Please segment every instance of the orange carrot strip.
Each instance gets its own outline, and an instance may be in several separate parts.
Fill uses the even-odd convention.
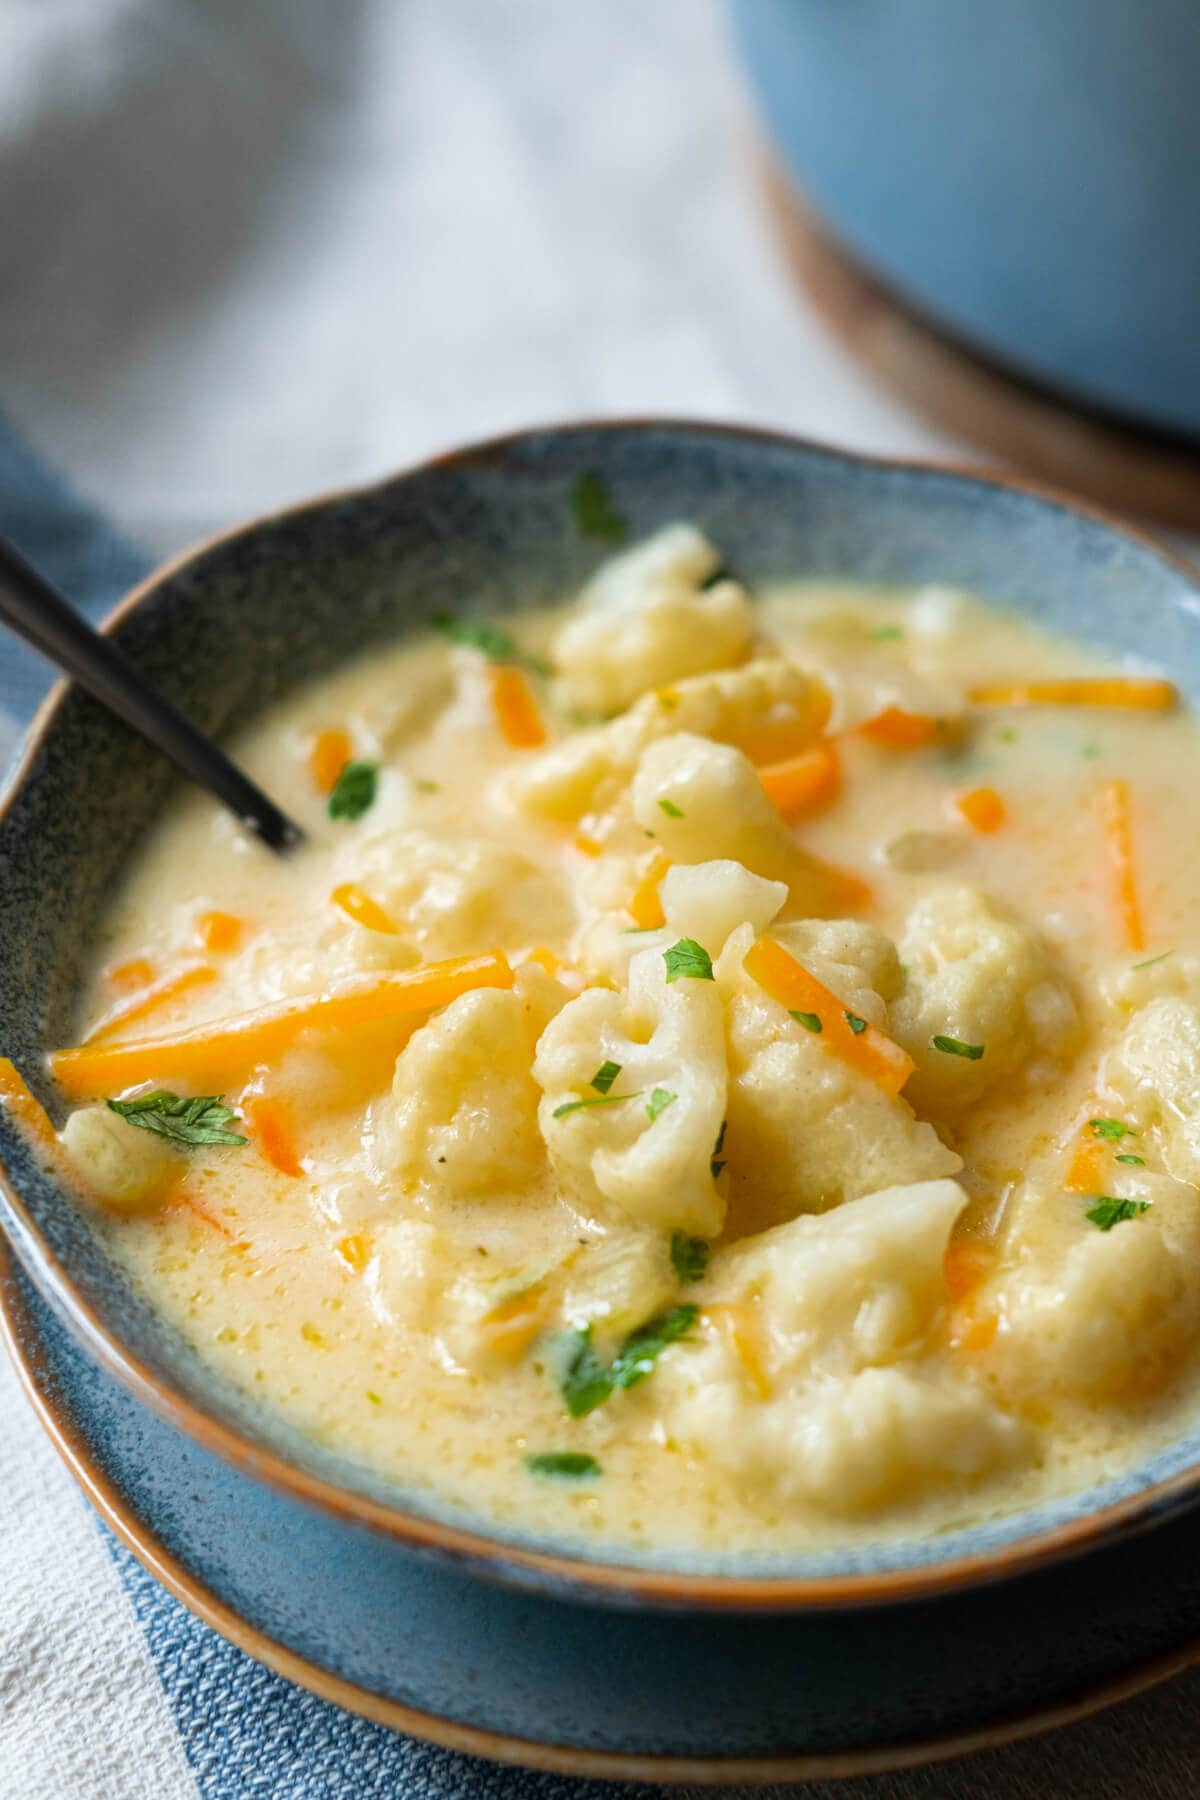
[[[541,747],[546,741],[545,729],[529,682],[523,670],[511,664],[495,663],[488,666],[492,703],[502,734],[509,745],[520,749]]]
[[[327,794],[332,791],[352,755],[352,742],[348,733],[341,729],[327,729],[319,732],[313,740],[309,753],[309,769],[318,793]]]
[[[943,1273],[947,1290],[952,1300],[961,1301],[974,1291],[991,1273],[996,1261],[996,1250],[990,1245],[979,1241],[963,1239],[951,1242],[947,1247],[943,1262]]]
[[[58,1142],[55,1129],[48,1115],[10,1059],[0,1057],[0,1107],[12,1117],[28,1136],[44,1145],[54,1145]]]
[[[910,712],[895,706],[890,706],[858,728],[861,735],[880,745],[896,749],[915,749],[926,745],[938,732],[938,720],[932,716]]]
[[[234,1235],[227,1225],[186,1191],[177,1191],[172,1195],[169,1210],[179,1207],[189,1212],[199,1220],[233,1243]]]
[[[154,965],[145,957],[138,957],[110,968],[106,973],[106,978],[110,985],[122,992],[126,992],[146,987],[155,979]]]
[[[1067,679],[1028,683],[1015,682],[986,684],[972,688],[969,693],[970,702],[978,705],[999,706],[1047,705],[1131,708],[1164,712],[1174,707],[1178,697],[1176,687],[1166,679],[1147,677],[1101,677]]]
[[[160,979],[109,1010],[88,1033],[84,1041],[90,1043],[109,1036],[115,1030],[145,1016],[182,994],[216,979],[216,971],[208,964],[193,964]]]
[[[258,1065],[272,1066],[304,1031],[332,1031],[402,1019],[446,1005],[461,994],[476,988],[511,988],[512,970],[500,951],[397,971],[374,972],[350,979],[331,992],[292,999],[156,1038],[67,1048],[51,1054],[50,1069],[69,1099],[115,1094],[146,1081],[178,1080],[220,1093],[248,1077]]]
[[[842,1003],[775,940],[760,938],[751,948],[744,960],[744,968],[759,985],[790,1012],[803,1012],[817,1017],[821,1024],[820,1041],[825,1048],[889,1093],[898,1093],[916,1067],[911,1057],[891,1039],[868,1023],[856,1032]]]
[[[549,1322],[553,1310],[552,1297],[546,1288],[538,1284],[509,1297],[490,1310],[481,1321],[481,1334],[489,1350],[507,1359],[516,1359]]]
[[[995,832],[1005,823],[1006,811],[1003,799],[992,787],[980,787],[955,796],[950,804],[976,832],[987,835]]]
[[[762,786],[777,809],[788,819],[815,811],[837,798],[841,783],[840,761],[834,744],[823,742],[797,756],[761,767],[757,771]]]
[[[369,1239],[363,1232],[346,1235],[334,1244],[335,1252],[346,1266],[354,1273],[361,1273],[369,1264],[371,1253],[371,1244]]]
[[[740,1362],[748,1384],[759,1400],[766,1400],[771,1396],[772,1385],[768,1367],[768,1351],[767,1340],[761,1317],[756,1308],[748,1304],[736,1302],[714,1302],[705,1307],[704,1314],[724,1335],[729,1346]]]
[[[855,873],[817,858],[808,852],[802,852],[807,873],[820,879],[826,885],[829,905],[840,910],[853,910],[869,904],[874,896],[869,884]]]
[[[1085,1123],[1077,1137],[1064,1182],[1067,1192],[1080,1194],[1097,1195],[1105,1191],[1109,1146],[1092,1132],[1089,1125]]]
[[[219,910],[213,910],[200,915],[197,921],[197,930],[200,941],[205,949],[218,953],[231,951],[238,946],[244,922],[236,916]]]
[[[390,935],[398,934],[400,927],[390,914],[367,894],[357,883],[343,883],[333,890],[330,897],[332,902],[357,923],[367,929]]]
[[[283,1174],[299,1178],[304,1172],[298,1158],[289,1110],[278,1098],[265,1094],[254,1094],[243,1099],[242,1110],[251,1132],[264,1159]]]
[[[999,1320],[994,1310],[976,1316],[968,1304],[955,1308],[951,1316],[948,1335],[950,1344],[956,1348],[971,1351],[981,1351],[990,1347],[996,1337]]]
[[[534,946],[525,953],[518,961],[531,962],[536,963],[552,976],[556,975],[562,971],[565,966],[561,959],[545,946]]]
[[[664,925],[664,915],[659,896],[660,884],[671,865],[664,852],[656,852],[635,889],[628,903],[628,911],[639,929],[653,929]]]
[[[1100,791],[1100,811],[1114,891],[1114,898],[1125,948],[1135,952],[1145,948],[1145,934],[1138,895],[1132,837],[1131,811],[1128,785],[1123,779],[1104,782]]]
[[[598,858],[604,854],[604,844],[583,832],[578,832],[573,839],[574,847],[583,854],[591,858]]]

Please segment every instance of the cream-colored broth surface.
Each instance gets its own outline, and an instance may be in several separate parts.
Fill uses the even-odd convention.
[[[885,593],[802,584],[750,599],[730,581],[701,586],[718,560],[687,527],[613,561],[594,590],[563,610],[498,622],[543,673],[502,678],[543,722],[545,745],[514,748],[502,728],[495,665],[481,649],[430,635],[339,670],[263,720],[234,753],[310,834],[301,853],[276,862],[205,798],[186,798],[156,835],[114,905],[80,1015],[80,1039],[113,1016],[62,1078],[77,1110],[63,1137],[120,1260],[205,1359],[320,1442],[478,1517],[608,1545],[783,1552],[940,1530],[1074,1488],[1118,1469],[1195,1417],[1200,1286],[1200,861],[1184,822],[1200,776],[1200,737],[1183,709],[970,702],[976,688],[1105,674],[1095,655],[949,590]],[[356,986],[364,992],[354,1024],[332,1031],[319,1021],[218,1083],[174,1074],[170,1048],[105,1074],[104,1048]],[[218,1091],[244,1144],[175,1145],[102,1107],[107,1096]],[[372,977],[497,952],[507,960],[448,1004],[380,1019]],[[331,819],[312,751],[333,730],[379,777],[360,817]],[[755,772],[831,745],[841,784],[783,817]],[[852,1033],[763,984],[762,942],[835,997]],[[1115,792],[1128,801],[1140,945],[1113,864]],[[544,1473],[526,1459],[566,1452],[595,1460],[584,1474]],[[667,1319],[637,1381],[624,1385],[645,1322]],[[1149,1204],[1107,1225],[1087,1217],[1102,1197]],[[589,1358],[607,1396],[575,1418]],[[907,1055],[917,1066],[898,1093],[886,1071]]]

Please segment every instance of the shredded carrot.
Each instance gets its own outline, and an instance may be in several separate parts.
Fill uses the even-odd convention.
[[[678,692],[672,687],[664,687],[656,691],[656,699],[666,710],[673,710],[678,706],[679,702]]]
[[[775,806],[786,818],[794,818],[814,811],[830,803],[837,797],[841,783],[841,769],[837,749],[831,742],[821,742],[796,757],[757,768],[757,773],[764,789]]]
[[[258,1092],[243,1099],[242,1110],[251,1133],[264,1159],[282,1173],[291,1177],[301,1177],[304,1172],[298,1157],[290,1112],[286,1105],[276,1097]]]
[[[561,959],[545,946],[534,946],[517,960],[523,962],[532,962],[537,964],[549,974],[553,976],[561,972],[565,966]]]
[[[1077,1194],[1096,1195],[1105,1192],[1109,1145],[1092,1132],[1089,1125],[1085,1122],[1076,1139],[1064,1183],[1066,1191]]]
[[[826,897],[828,905],[840,911],[855,910],[871,903],[873,895],[870,885],[854,872],[829,863],[803,852],[805,871],[824,884],[827,891]]]
[[[199,1220],[231,1242],[235,1241],[234,1234],[227,1225],[185,1190],[175,1192],[172,1196],[169,1210],[179,1207],[189,1212]]]
[[[31,1091],[22,1076],[10,1059],[0,1057],[0,1105],[30,1137],[44,1145],[56,1145],[57,1138],[54,1126],[44,1108]]]
[[[464,992],[487,987],[510,988],[514,976],[505,956],[499,951],[420,966],[411,970],[374,972],[350,979],[331,992],[292,999],[160,1037],[69,1048],[51,1054],[50,1069],[69,1099],[115,1094],[146,1081],[180,1080],[221,1093],[248,1077],[260,1064],[271,1068],[300,1035],[308,1030],[330,1031],[403,1021],[445,1005]]]
[[[961,1301],[971,1294],[992,1271],[996,1260],[996,1252],[991,1245],[975,1240],[962,1239],[951,1242],[947,1247],[943,1262],[943,1273],[947,1290],[952,1300]]]
[[[948,1336],[953,1347],[970,1351],[981,1351],[990,1347],[996,1336],[999,1322],[997,1314],[992,1310],[975,1316],[969,1304],[955,1309],[950,1318]]]
[[[969,698],[976,705],[1001,706],[1051,705],[1098,707],[1120,707],[1156,711],[1171,710],[1179,698],[1175,686],[1165,679],[1149,677],[1101,677],[1067,679],[1028,683],[997,683],[978,686],[970,689]]]
[[[928,744],[938,731],[940,722],[932,716],[910,712],[896,706],[889,706],[859,728],[860,735],[879,745],[896,749],[916,749]]]
[[[1006,810],[1004,801],[994,789],[989,787],[980,787],[955,796],[952,802],[953,807],[976,832],[987,835],[996,832],[1006,821]]]
[[[106,978],[110,985],[119,991],[127,992],[146,987],[155,979],[155,966],[145,957],[138,957],[110,968],[106,973]]]
[[[216,972],[209,964],[193,964],[160,979],[109,1010],[88,1033],[84,1041],[89,1044],[111,1035],[114,1031],[143,1017],[181,995],[216,979]]]
[[[598,858],[604,854],[604,844],[582,831],[576,834],[573,840],[575,848],[585,855],[591,858]]]
[[[773,1388],[768,1367],[768,1343],[760,1312],[751,1304],[735,1302],[715,1302],[705,1307],[704,1316],[714,1323],[721,1332],[741,1365],[749,1386],[759,1400],[769,1399]]]
[[[203,913],[197,920],[197,932],[201,943],[207,950],[218,953],[232,951],[238,946],[243,928],[243,921],[237,916],[218,910]]]
[[[351,760],[353,748],[349,734],[343,729],[321,730],[313,740],[309,753],[309,769],[318,793],[330,794],[347,764]]]
[[[872,1080],[888,1093],[898,1093],[916,1067],[908,1053],[875,1027],[860,1022],[857,1031],[850,1023],[851,1016],[841,1002],[775,940],[760,937],[743,960],[746,971],[769,995],[790,1011],[816,1016],[821,1026],[819,1040],[827,1050]]]
[[[512,664],[494,663],[489,666],[492,705],[503,736],[511,747],[520,749],[541,747],[546,741],[545,730],[530,683],[524,671]]]
[[[364,1233],[354,1233],[339,1239],[334,1246],[335,1252],[346,1266],[354,1273],[361,1273],[369,1264],[371,1253],[371,1244],[369,1239]]]
[[[1145,948],[1145,935],[1137,887],[1133,848],[1130,800],[1128,785],[1123,779],[1104,782],[1100,791],[1100,811],[1114,891],[1114,897],[1124,947],[1133,952]]]
[[[488,1350],[509,1360],[515,1360],[548,1323],[552,1312],[551,1294],[541,1282],[512,1295],[490,1310],[481,1321],[481,1333]]]
[[[333,889],[330,899],[355,922],[367,929],[386,934],[397,935],[401,928],[388,912],[368,895],[362,887],[354,883],[344,883]]]
[[[659,896],[659,887],[670,866],[669,860],[663,852],[656,852],[643,874],[628,903],[628,911],[639,929],[653,929],[664,925],[664,915]]]

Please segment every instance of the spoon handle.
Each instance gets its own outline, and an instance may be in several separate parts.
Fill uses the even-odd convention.
[[[272,850],[283,854],[303,841],[303,832],[247,776],[167,701],[148,687],[113,641],[96,631],[76,612],[58,590],[30,566],[10,542],[0,536],[0,620],[169,758],[182,772],[214,795]]]

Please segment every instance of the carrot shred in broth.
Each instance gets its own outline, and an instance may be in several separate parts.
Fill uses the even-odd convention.
[[[11,1059],[0,1056],[0,1105],[28,1135],[43,1146],[57,1145],[57,1136],[54,1125],[42,1104],[35,1097]]]
[[[584,832],[580,831],[573,838],[574,847],[581,853],[593,859],[601,857],[604,853],[604,845],[598,840]]]
[[[1004,801],[994,788],[984,786],[971,790],[955,797],[953,801],[954,808],[971,827],[980,834],[989,835],[997,831],[1005,824],[1007,815]]]
[[[759,1401],[771,1398],[772,1384],[769,1369],[769,1350],[767,1334],[758,1309],[746,1302],[714,1302],[705,1306],[704,1315],[722,1334],[740,1364],[748,1385]]]
[[[370,1260],[372,1249],[370,1239],[363,1233],[351,1233],[336,1241],[334,1248],[339,1258],[352,1273],[361,1274],[366,1268]]]
[[[86,1036],[84,1042],[89,1044],[110,1036],[114,1032],[146,1016],[179,997],[217,979],[217,972],[209,964],[192,964],[161,978],[110,1009],[101,1018]]]
[[[1168,711],[1177,704],[1178,694],[1174,684],[1160,677],[1089,677],[1038,682],[1016,682],[981,684],[970,689],[968,697],[973,704],[988,706],[1028,706],[1043,705],[1128,708],[1155,711]]]
[[[1132,952],[1145,949],[1145,933],[1137,883],[1133,842],[1131,805],[1128,783],[1119,779],[1105,782],[1101,787],[1099,797],[1100,814],[1113,886],[1114,900],[1124,947]]]
[[[50,1068],[68,1098],[77,1099],[123,1092],[145,1081],[182,1080],[223,1092],[249,1077],[259,1065],[272,1066],[304,1031],[326,1032],[390,1022],[401,1026],[475,988],[511,988],[514,974],[504,954],[499,951],[424,965],[410,970],[375,972],[348,980],[331,992],[288,1000],[159,1037],[112,1043],[89,1043],[51,1053]]]
[[[888,1093],[897,1094],[916,1068],[912,1058],[897,1044],[869,1023],[855,1031],[843,1003],[773,939],[761,937],[751,948],[744,960],[745,971],[773,998],[791,1012],[803,1012],[817,1017],[821,1026],[819,1041],[830,1052],[864,1075]]]
[[[489,666],[489,677],[493,709],[505,741],[513,748],[539,748],[546,742],[546,731],[529,681],[523,670],[512,664],[496,663]]]
[[[628,903],[628,911],[639,929],[648,930],[660,927],[666,922],[659,894],[659,887],[670,866],[670,861],[663,852],[656,852],[635,889]]]
[[[480,1328],[484,1343],[491,1353],[514,1361],[545,1328],[553,1316],[553,1298],[544,1284],[538,1283],[515,1294],[500,1303],[484,1316]]]
[[[975,1291],[996,1266],[997,1254],[992,1246],[978,1240],[958,1239],[948,1244],[943,1261],[943,1274],[948,1294],[953,1301],[961,1301]]]
[[[529,949],[518,961],[537,964],[549,975],[556,976],[563,971],[566,966],[558,956],[546,946],[537,945]]]
[[[930,715],[915,713],[890,705],[858,728],[859,734],[872,742],[885,747],[897,749],[916,749],[927,745],[938,733],[939,721]]]
[[[243,931],[243,921],[235,915],[219,910],[212,910],[201,915],[197,921],[197,930],[200,941],[204,948],[215,953],[229,952],[237,948]]]
[[[245,1240],[238,1239],[228,1225],[207,1208],[186,1189],[179,1189],[172,1194],[167,1211],[183,1210],[231,1243],[244,1243]]]
[[[149,986],[155,978],[156,970],[152,962],[146,957],[135,957],[115,966],[106,971],[105,978],[109,985],[120,992],[131,992]]]
[[[301,1177],[304,1172],[298,1156],[290,1110],[278,1097],[263,1093],[245,1096],[242,1103],[242,1110],[252,1136],[265,1160],[281,1173],[294,1178]]]
[[[318,793],[326,795],[331,793],[344,769],[351,759],[353,748],[350,736],[345,729],[323,729],[314,738],[309,751],[308,763],[311,776]]]
[[[1110,1146],[1091,1131],[1089,1124],[1085,1123],[1080,1130],[1073,1145],[1064,1180],[1064,1189],[1073,1194],[1094,1195],[1102,1193],[1106,1185]]]
[[[815,811],[831,803],[837,798],[841,785],[841,766],[836,748],[832,743],[823,742],[785,761],[768,764],[757,769],[759,779],[768,797],[784,817],[793,818]]]
[[[346,882],[332,889],[331,901],[356,923],[367,929],[389,935],[398,935],[401,928],[393,917],[356,883]]]

